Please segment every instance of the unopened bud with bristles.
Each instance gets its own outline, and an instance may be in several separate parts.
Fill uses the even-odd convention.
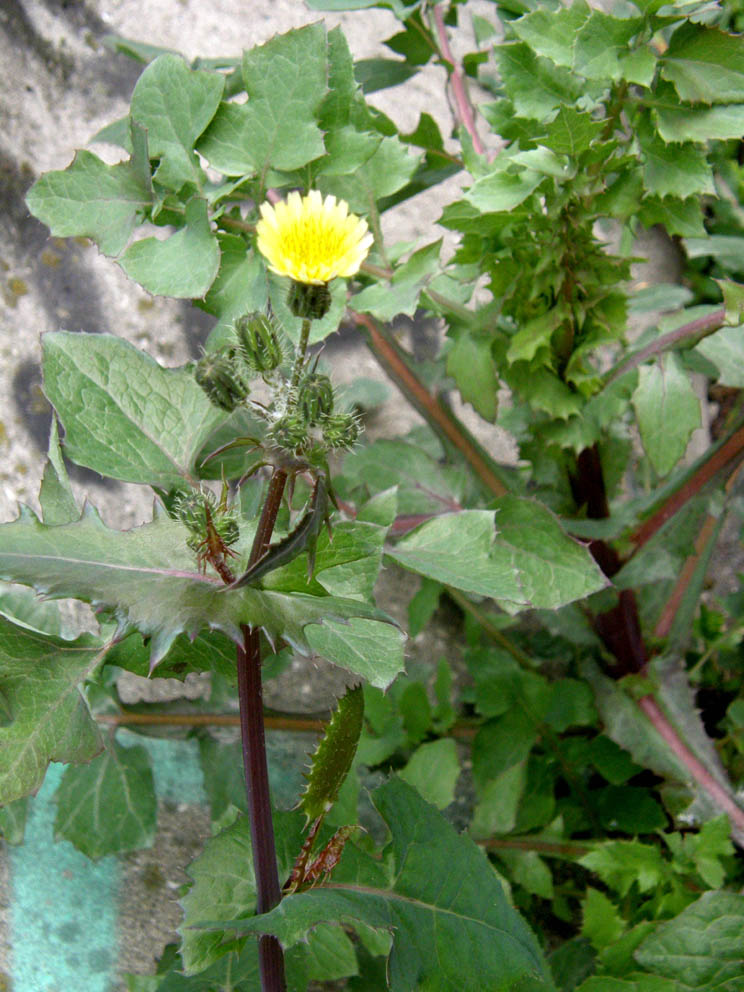
[[[322,319],[330,309],[331,303],[331,294],[327,284],[309,284],[293,281],[291,284],[287,300],[289,308],[294,315],[306,319]]]
[[[234,349],[226,348],[221,350],[207,353],[198,362],[195,369],[195,379],[213,404],[228,412],[232,412],[249,394],[249,385],[237,362]]]
[[[249,367],[259,373],[267,373],[273,371],[281,365],[284,357],[279,335],[274,321],[264,313],[253,312],[242,316],[236,320],[234,327],[241,357]]]
[[[192,534],[186,543],[196,551],[205,541],[211,528],[225,547],[235,544],[239,537],[239,527],[233,510],[218,500],[209,489],[196,489],[185,493],[177,498],[174,505],[174,512]]]
[[[357,417],[350,413],[341,413],[339,414],[330,414],[322,419],[321,424],[323,439],[328,448],[351,448],[357,441],[361,432],[361,424]]]
[[[330,378],[323,374],[313,372],[305,376],[300,382],[298,388],[298,408],[309,426],[317,424],[325,417],[332,413],[334,403],[333,388]]]
[[[268,435],[269,442],[276,447],[293,453],[302,448],[309,442],[307,424],[301,414],[291,412],[286,414],[273,424]]]

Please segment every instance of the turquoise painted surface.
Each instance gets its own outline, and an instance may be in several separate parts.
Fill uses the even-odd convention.
[[[10,849],[11,910],[10,915],[11,980],[13,992],[110,992],[116,984],[117,942],[117,902],[120,876],[118,861],[113,855],[93,863],[66,841],[54,842],[55,794],[65,766],[51,764],[42,787],[32,804],[23,846]],[[205,803],[202,774],[195,742],[149,739],[123,731],[116,736],[124,746],[143,742],[152,756],[156,791],[160,799],[192,803]]]
[[[118,860],[112,856],[93,863],[66,841],[54,842],[55,794],[65,766],[51,764],[42,787],[30,806],[24,845],[9,849],[11,898],[10,920],[10,974],[13,992],[109,992],[117,986],[117,905],[120,877]],[[148,738],[121,729],[116,736],[121,745],[144,744],[151,756],[157,798],[176,803],[207,804],[196,741]],[[287,808],[294,805],[301,789],[308,739],[300,735],[270,734],[267,741],[272,792],[276,806]]]
[[[53,826],[56,809],[52,798],[64,770],[62,765],[52,764],[33,804],[23,845],[10,849],[11,900],[10,931],[12,989],[16,992],[111,992],[116,962],[116,898],[119,874],[116,858],[107,857],[94,864],[66,841],[53,842]]]

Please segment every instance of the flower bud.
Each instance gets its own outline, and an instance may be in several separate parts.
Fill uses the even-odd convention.
[[[303,283],[294,281],[291,284],[288,296],[288,307],[295,316],[308,319],[322,319],[330,309],[331,301],[330,291],[326,283],[318,284]]]
[[[248,366],[260,373],[266,373],[275,370],[282,362],[284,356],[276,327],[272,319],[260,312],[252,312],[237,319],[234,326],[241,356]]]
[[[320,422],[322,418],[332,413],[334,401],[332,383],[328,376],[317,373],[310,373],[301,380],[298,387],[298,408],[309,427]]]
[[[330,448],[351,448],[357,441],[361,432],[361,425],[355,414],[345,413],[340,414],[331,414],[323,418],[321,425],[324,443]]]
[[[187,541],[188,546],[197,551],[209,538],[210,527],[225,549],[234,544],[239,539],[239,528],[233,512],[223,501],[218,501],[212,492],[206,489],[186,491],[176,498],[173,511],[188,529],[191,535]]]
[[[269,433],[269,440],[276,447],[287,451],[294,452],[305,446],[308,441],[307,423],[299,413],[287,413],[273,424]]]
[[[236,364],[234,349],[227,348],[205,354],[196,365],[195,372],[196,382],[204,391],[213,404],[231,413],[249,394],[249,386]]]

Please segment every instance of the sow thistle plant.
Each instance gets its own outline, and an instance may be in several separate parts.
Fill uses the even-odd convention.
[[[738,475],[744,450],[742,286],[730,277],[705,286],[721,298],[697,307],[685,285],[628,288],[635,234],[656,224],[693,258],[733,256],[728,234],[707,235],[724,175],[708,144],[739,139],[744,131],[744,43],[712,4],[633,1],[607,13],[584,4],[510,0],[472,18],[477,47],[458,63],[449,41],[466,4],[393,3],[400,30],[385,42],[395,57],[354,62],[342,32],[315,22],[230,58],[196,61],[117,37],[109,45],[145,64],[126,115],[96,137],[122,147],[122,162],[109,166],[89,149],[35,183],[26,202],[56,236],[86,236],[149,293],[191,300],[215,319],[200,361],[170,369],[113,335],[57,332],[43,336],[44,390],[55,412],[37,514],[26,508],[0,535],[0,638],[0,825],[16,840],[50,760],[68,763],[58,794],[57,832],[94,857],[146,847],[155,837],[156,803],[146,754],[101,729],[156,718],[122,707],[115,685],[119,670],[176,677],[209,671],[217,699],[238,688],[240,748],[198,731],[215,832],[189,870],[179,947],[165,950],[157,976],[129,976],[130,990],[283,990],[336,981],[349,989],[535,992],[704,992],[742,988],[742,758],[741,595],[706,595],[706,578],[725,522],[740,513]],[[328,717],[296,809],[271,808],[261,684],[295,653],[342,667],[353,685]],[[314,349],[347,318],[426,424],[402,438],[365,442],[358,413],[342,404]],[[373,601],[383,555],[420,583],[408,606],[408,633],[421,633],[441,603],[454,620],[458,657],[403,661],[404,632]],[[427,112],[409,134],[367,101],[365,94],[406,82],[432,60],[446,68],[455,121],[447,137]],[[109,528],[90,504],[76,505],[62,454],[77,464],[156,493],[154,518],[131,532]],[[455,255],[442,261],[441,240],[415,247],[385,244],[379,216],[459,172],[463,188],[434,221],[455,234]],[[703,417],[692,374],[734,395],[708,450],[692,461],[685,452]],[[421,364],[388,327],[395,316],[435,315],[444,333],[441,354]],[[452,390],[516,443],[518,464],[501,464],[451,410]],[[33,595],[91,603],[100,631],[65,639],[58,616]],[[636,341],[625,340],[628,313],[657,313]],[[145,222],[169,229],[166,238],[132,237]],[[229,771],[242,760],[246,788],[235,791]],[[380,784],[366,801],[360,785],[369,769]],[[475,108],[467,90],[476,81],[489,96]],[[610,227],[618,237],[614,254],[598,236]]]

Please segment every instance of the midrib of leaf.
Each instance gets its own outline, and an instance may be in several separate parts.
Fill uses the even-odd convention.
[[[3,552],[3,558],[37,562],[51,561],[56,563],[61,562],[72,565],[91,566],[116,572],[130,572],[160,575],[171,577],[189,579],[206,583],[210,585],[219,586],[223,585],[222,581],[197,572],[193,572],[139,565],[130,565],[108,562],[101,559],[91,558],[74,558],[66,556],[47,554],[32,554],[20,552]],[[106,647],[107,651],[111,644]]]
[[[378,898],[384,901],[393,901],[398,902],[433,913],[439,913],[467,923],[475,924],[495,933],[502,934],[507,937],[510,941],[524,949],[525,945],[521,944],[514,935],[500,927],[478,918],[459,913],[447,907],[442,907],[431,903],[427,903],[413,897],[404,895],[391,890],[381,889],[357,884],[339,883],[326,883],[321,888],[343,892],[357,893],[360,895]]]

